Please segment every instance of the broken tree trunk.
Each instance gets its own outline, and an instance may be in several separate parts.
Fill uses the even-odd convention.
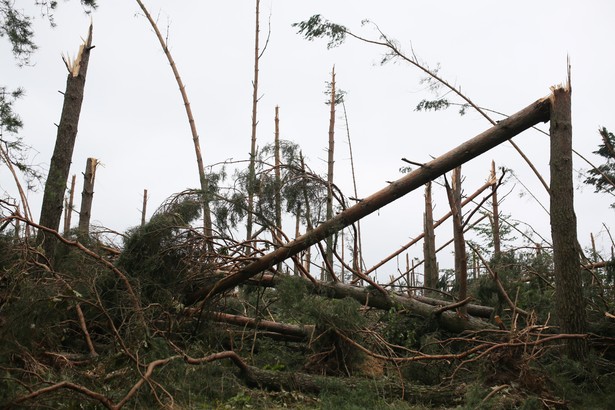
[[[461,167],[456,167],[452,172],[452,187],[448,187],[448,182],[446,182],[446,188],[453,218],[453,230],[455,257],[455,269],[456,285],[458,289],[458,300],[464,300],[467,296],[467,255],[464,234],[463,216],[461,206],[462,199],[461,178]],[[465,314],[466,310],[465,306],[461,306],[459,310],[461,314]]]
[[[251,387],[257,387],[277,391],[297,391],[305,393],[318,394],[325,389],[330,394],[337,390],[341,392],[355,389],[362,384],[367,385],[380,395],[390,400],[401,399],[414,403],[429,403],[435,406],[455,406],[463,403],[465,392],[465,385],[461,384],[456,385],[438,386],[407,384],[385,378],[379,380],[375,379],[364,379],[355,377],[345,378],[334,378],[330,376],[319,376],[299,372],[275,371],[263,370],[253,366],[248,366],[245,370],[240,373],[239,377]],[[333,378],[335,383],[331,383]]]
[[[89,235],[89,230],[94,190],[94,185],[96,169],[98,162],[95,158],[88,158],[86,162],[86,167],[84,175],[84,181],[80,211],[78,228],[79,234],[85,236]]]
[[[186,300],[189,304],[229,290],[278,263],[297,254],[338,231],[366,216],[458,166],[476,157],[538,123],[548,121],[550,114],[550,98],[544,98],[537,101],[515,114],[501,121],[496,125],[475,137],[399,179],[389,184],[383,189],[362,200],[354,206],[350,207],[298,238],[265,255],[212,285],[197,290]]]
[[[76,180],[76,175],[73,175],[71,181],[71,185],[69,193],[69,198],[67,202],[66,201],[66,206],[64,216],[64,236],[67,236],[70,229],[72,214],[74,203],[74,196]]]
[[[494,183],[492,187],[492,232],[494,251],[494,257],[496,261],[500,259],[501,252],[500,229],[498,195],[497,197],[498,184]],[[496,170],[495,163],[492,159],[491,172],[491,179],[496,182]]]
[[[439,301],[439,304],[424,303],[413,297],[407,297],[392,293],[385,295],[374,289],[335,282],[315,282],[305,279],[295,277],[291,279],[302,284],[311,292],[325,297],[336,299],[352,298],[363,305],[382,310],[386,310],[403,308],[409,312],[427,319],[434,319],[441,328],[454,333],[460,333],[467,330],[472,331],[490,329],[496,329],[495,325],[489,323],[476,317],[470,316],[465,318],[460,316],[453,310],[443,310],[442,305],[446,306],[444,301]],[[281,279],[275,276],[267,275],[251,283],[263,286],[276,286]],[[468,313],[475,313],[484,317],[490,317],[485,313],[490,312],[489,308],[473,305],[468,305]]]
[[[92,43],[92,34],[93,28],[90,24],[87,38],[80,47],[78,54],[74,61],[67,58],[64,61],[69,71],[61,116],[57,131],[56,143],[51,160],[42,203],[39,224],[54,231],[58,231],[63,208],[64,197],[78,129],[79,120],[83,99],[88,65]],[[36,240],[41,243],[47,257],[52,260],[57,240],[55,236],[40,229]]]
[[[433,218],[432,191],[431,193],[432,184],[430,180],[425,186],[425,202],[424,225],[424,231],[423,254],[425,263],[424,264],[424,287],[432,289],[436,289],[438,280],[438,269],[436,256],[435,235],[435,229]],[[430,291],[426,289],[426,295],[433,295]]]
[[[565,87],[554,88],[551,98],[552,104],[550,130],[550,171],[551,177],[550,194],[550,210],[554,268],[556,284],[555,298],[558,323],[562,333],[581,334],[586,332],[587,326],[582,285],[577,235],[576,216],[574,211],[572,159],[571,93],[570,84]],[[567,339],[566,343],[567,353],[571,358],[579,360],[587,357],[588,349],[586,341],[581,339]]]
[[[315,325],[294,325],[264,320],[259,320],[243,316],[234,315],[221,312],[213,312],[206,315],[210,320],[255,329],[278,333],[278,334],[291,337],[295,341],[308,341],[312,336],[315,329]]]

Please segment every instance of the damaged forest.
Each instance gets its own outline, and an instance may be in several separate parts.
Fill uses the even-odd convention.
[[[55,147],[44,176],[28,160],[31,148],[21,134],[23,123],[17,106],[25,91],[0,83],[0,348],[0,408],[214,409],[241,408],[356,409],[608,409],[615,398],[615,244],[610,233],[612,220],[602,222],[611,242],[605,252],[578,235],[577,214],[596,211],[576,208],[575,161],[583,162],[585,170],[580,179],[597,196],[615,194],[615,134],[596,125],[595,163],[573,149],[574,71],[568,62],[563,84],[544,84],[551,91],[506,117],[479,105],[448,79],[369,21],[367,35],[316,14],[291,24],[296,36],[320,49],[345,47],[351,42],[421,76],[428,95],[416,107],[416,111],[460,110],[477,116],[485,126],[423,162],[402,151],[400,176],[366,195],[358,194],[355,170],[370,165],[355,161],[346,102],[347,95],[332,65],[325,87],[327,118],[310,119],[328,124],[323,172],[312,167],[299,144],[281,137],[282,112],[277,105],[271,119],[259,112],[261,61],[273,36],[270,25],[276,9],[263,11],[260,0],[250,3],[253,25],[251,98],[250,138],[245,138],[245,158],[213,164],[217,159],[204,156],[208,135],[203,134],[181,72],[169,43],[169,27],[140,0],[135,0],[138,28],[147,31],[178,94],[192,150],[182,160],[192,163],[199,186],[173,193],[161,204],[150,205],[147,189],[143,191],[140,222],[122,232],[92,223],[99,159],[89,157],[83,171],[72,168],[82,107],[88,107],[87,71],[97,64],[96,23],[97,1],[80,0],[81,6],[94,16],[74,57],[62,57],[67,71],[61,116],[55,128]],[[507,145],[549,198],[544,214],[551,231],[544,237],[523,224],[523,210],[504,209],[514,171],[490,162],[483,185],[467,184],[464,171],[471,162],[501,145]],[[365,243],[364,222],[412,192],[419,192],[422,203],[414,201],[412,218],[420,218],[422,230],[408,233],[410,240],[375,256],[375,264]],[[11,44],[11,63],[26,65],[37,50],[31,16],[11,1],[0,1],[0,40]],[[549,141],[545,175],[513,138],[532,132]],[[342,190],[334,163],[350,156],[352,191]],[[33,9],[53,23],[53,14],[67,5],[43,0]],[[257,139],[258,124],[266,121],[274,123],[273,141]],[[37,180],[41,188],[40,212],[30,206]],[[447,202],[435,208],[436,194]],[[388,235],[386,227],[369,235]],[[147,207],[158,207],[148,219]]]

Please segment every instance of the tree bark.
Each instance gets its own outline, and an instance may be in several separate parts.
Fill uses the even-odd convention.
[[[407,297],[392,293],[385,295],[380,292],[371,290],[368,288],[350,285],[339,282],[312,282],[306,279],[294,278],[292,280],[303,280],[306,287],[313,293],[326,297],[336,299],[352,298],[363,305],[382,310],[388,310],[401,307],[411,313],[430,320],[435,320],[437,325],[448,331],[455,333],[460,333],[467,330],[475,330],[496,329],[494,325],[472,316],[465,318],[460,317],[455,311],[445,311],[440,314],[436,313],[449,303],[442,301],[435,303],[433,298],[427,303],[417,300],[420,298]],[[252,283],[262,286],[276,286],[279,281],[277,277],[267,275]],[[484,317],[489,308],[474,305],[468,308],[469,313],[477,313]]]
[[[94,185],[96,169],[98,162],[95,158],[88,158],[86,162],[86,167],[84,175],[84,181],[80,211],[78,229],[80,235],[87,236],[89,235],[89,230],[94,190]]]
[[[67,236],[70,229],[71,222],[72,218],[72,214],[74,203],[74,196],[76,180],[76,175],[73,175],[71,181],[71,185],[69,193],[69,198],[66,204],[65,212],[64,217],[64,236]]]
[[[212,285],[196,290],[186,302],[193,303],[231,289],[259,273],[273,266],[279,262],[291,257],[308,248],[312,245],[366,216],[458,166],[472,159],[540,122],[549,121],[550,111],[550,106],[548,97],[537,101],[515,114],[501,121],[493,127],[399,179],[389,184],[383,189],[364,199],[355,205],[339,213],[331,219],[296,239],[258,259]]]
[[[327,187],[326,214],[326,219],[329,220],[333,217],[333,195],[334,159],[335,131],[335,116],[336,94],[335,66],[333,67],[331,75],[330,110],[329,127],[328,134]],[[326,236],[326,262],[325,266],[333,267],[333,248],[334,244],[333,235]],[[335,273],[325,270],[325,275],[321,276],[321,280],[331,280]]]
[[[84,94],[87,71],[91,49],[93,28],[90,24],[87,38],[81,46],[75,61],[64,61],[69,71],[64,98],[64,102],[60,122],[58,126],[55,148],[51,160],[42,203],[39,224],[55,231],[59,231],[59,225],[62,214],[64,197],[75,143],[78,130],[78,125]],[[55,236],[48,234],[44,231],[39,231],[37,241],[41,243],[47,257],[52,260],[57,241]]]
[[[258,94],[259,68],[260,51],[259,48],[260,24],[260,0],[256,0],[255,21],[255,37],[253,87],[252,104],[251,139],[250,159],[249,166],[249,172],[247,184],[248,202],[248,207],[246,229],[246,240],[250,241],[252,238],[254,212],[254,198],[256,185],[255,168],[256,154],[257,126],[258,122],[257,118]]]
[[[320,376],[297,372],[284,372],[263,370],[252,366],[248,366],[248,371],[241,372],[239,377],[252,387],[258,387],[278,391],[296,391],[313,394],[318,394],[325,389],[330,394],[337,390],[346,392],[355,389],[363,383],[369,382],[369,386],[387,399],[402,399],[414,403],[429,403],[433,406],[455,406],[463,403],[466,388],[462,385],[450,386],[432,386],[412,384],[404,384],[386,379],[379,380],[375,379],[363,379],[355,377],[349,378],[334,378],[330,376]],[[331,380],[336,379],[334,384]]]
[[[432,194],[431,190],[432,186],[431,181],[425,185],[425,202],[424,225],[424,240],[423,244],[424,264],[424,287],[432,289],[436,289],[438,280],[438,269],[436,256],[435,237],[435,228],[433,218]],[[426,290],[426,295],[432,295],[432,292]]]
[[[456,167],[452,173],[452,187],[449,188],[448,183],[446,185],[447,192],[453,218],[453,232],[455,256],[455,268],[456,284],[458,288],[458,300],[464,300],[467,296],[467,255],[464,235],[463,216],[461,206],[461,198],[462,194],[461,185],[461,167]],[[464,304],[459,310],[461,314],[466,315],[466,308]]]
[[[494,257],[496,261],[500,259],[501,253],[500,227],[498,198],[497,194],[498,184],[494,182],[492,186],[492,211],[493,215],[492,224],[492,231],[494,251]],[[491,179],[496,182],[496,170],[495,163],[496,162],[492,161],[491,172]]]
[[[554,265],[556,285],[555,296],[557,318],[562,333],[582,334],[586,332],[587,328],[585,305],[583,294],[577,236],[576,216],[574,210],[572,159],[571,91],[569,86],[555,88],[551,97],[552,106],[551,111],[550,136],[550,163],[551,183],[550,210]],[[567,339],[566,344],[568,357],[579,360],[585,358],[588,352],[587,343],[581,339]]]
[[[275,124],[274,141],[275,171],[275,184],[276,188],[275,193],[275,215],[276,233],[275,238],[281,238],[280,232],[282,232],[282,217],[281,178],[280,142],[279,121],[279,106],[275,106],[275,116],[274,120]],[[277,271],[281,273],[282,265],[281,261],[277,266]],[[275,242],[280,245],[282,244],[281,239],[279,239]]]
[[[191,108],[187,93],[178,69],[167,45],[166,41],[163,37],[156,23],[147,9],[141,0],[136,0],[152,27],[170,65],[182,98],[187,116],[192,136],[198,170],[200,186],[202,192],[203,204],[203,215],[205,236],[210,239],[213,235],[213,231],[209,201],[209,181],[205,173],[204,164],[201,152],[200,142],[195,120]],[[208,241],[208,249],[213,249],[213,245]]]

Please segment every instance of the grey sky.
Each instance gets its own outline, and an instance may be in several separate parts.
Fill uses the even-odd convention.
[[[272,36],[261,63],[258,139],[260,147],[273,140],[273,107],[280,105],[281,137],[301,144],[312,168],[324,175],[329,114],[323,93],[334,63],[339,87],[348,92],[346,99],[360,197],[369,195],[400,176],[401,157],[421,162],[443,153],[487,128],[489,124],[473,111],[460,118],[455,109],[434,114],[413,111],[419,100],[434,97],[420,84],[421,74],[406,63],[379,65],[384,49],[350,40],[337,49],[327,50],[324,41],[307,42],[290,25],[317,13],[374,39],[378,32],[360,22],[367,17],[409,52],[411,43],[418,57],[432,67],[441,64],[441,74],[481,106],[511,114],[549,93],[549,87],[565,81],[567,53],[572,64],[574,148],[596,162],[593,152],[600,141],[597,130],[601,125],[615,130],[612,99],[615,86],[611,80],[615,67],[613,51],[615,4],[609,1],[520,1],[514,2],[468,1],[411,2],[405,1],[262,1],[262,38],[266,37],[269,14]],[[167,196],[199,184],[189,128],[175,81],[154,35],[134,1],[100,0],[100,9],[93,14],[95,47],[91,56],[83,108],[71,174],[78,174],[78,193],[87,156],[97,157],[104,165],[97,173],[92,221],[120,231],[139,223],[142,191],[146,187],[150,193],[149,216]],[[199,131],[205,165],[247,158],[249,150],[254,34],[254,1],[190,1],[145,1],[151,13],[158,16],[160,28],[168,31],[169,45],[187,88]],[[36,24],[38,51],[33,57],[34,67],[16,68],[6,41],[0,41],[0,77],[2,85],[25,87],[26,95],[16,107],[25,123],[23,139],[38,151],[33,162],[47,169],[55,139],[55,128],[61,109],[67,72],[60,58],[62,52],[74,55],[90,21],[76,1],[61,3],[56,14],[57,28],[53,29],[40,17]],[[369,267],[421,232],[423,192],[415,192],[366,219],[363,224],[365,256]],[[500,166],[512,168],[526,187],[547,207],[547,194],[509,143],[503,145],[463,167],[465,193],[471,193],[487,179],[491,158]],[[610,245],[601,223],[613,228],[613,211],[607,206],[614,199],[580,184],[576,194],[580,242],[587,247],[590,231],[597,235],[599,248],[608,249]],[[502,192],[512,191],[501,206],[501,211],[531,225],[546,238],[551,237],[546,212],[512,179]],[[548,180],[548,139],[543,135],[531,130],[514,139]],[[336,152],[336,181],[347,195],[352,195],[349,157],[343,120],[338,116]],[[449,210],[442,189],[436,193],[436,219]],[[4,168],[0,173],[1,189],[14,193],[14,184]],[[33,213],[38,217],[42,191],[29,193]],[[452,230],[446,225],[435,231],[438,244],[450,239]],[[29,13],[36,13],[31,1],[19,0]],[[579,158],[575,158],[575,170],[589,168]],[[421,257],[420,245],[410,252],[410,257]]]

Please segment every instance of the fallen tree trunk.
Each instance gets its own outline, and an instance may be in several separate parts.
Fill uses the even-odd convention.
[[[315,327],[312,325],[293,325],[265,320],[259,320],[243,316],[234,315],[221,312],[212,312],[206,316],[213,321],[225,323],[273,332],[285,336],[289,336],[297,341],[306,341],[310,339]]]
[[[464,385],[448,386],[433,386],[410,384],[403,384],[399,381],[384,378],[374,379],[363,379],[354,377],[348,378],[336,378],[329,376],[320,376],[297,372],[283,372],[263,370],[249,365],[247,371],[242,371],[240,377],[248,386],[280,391],[298,391],[303,393],[318,394],[325,390],[330,394],[345,391],[352,391],[363,388],[369,388],[388,399],[402,399],[414,403],[428,403],[433,406],[453,406],[462,404],[465,393]]]
[[[419,301],[415,298],[411,298],[391,293],[384,295],[380,292],[373,289],[335,282],[314,282],[294,276],[293,280],[301,281],[310,291],[319,295],[336,299],[351,298],[366,306],[384,310],[401,307],[413,314],[436,321],[437,325],[450,332],[459,333],[468,330],[472,331],[490,329],[496,329],[495,325],[472,316],[463,318],[454,311],[442,311],[442,306],[446,306],[446,302],[441,301],[440,305],[433,305]],[[279,277],[268,275],[251,283],[268,286],[274,286],[280,281]]]
[[[252,277],[308,248],[312,245],[341,230],[355,222],[458,166],[476,157],[538,123],[548,121],[550,117],[550,98],[542,98],[515,114],[501,121],[493,127],[437,158],[427,163],[396,181],[389,184],[383,189],[375,193],[323,223],[309,232],[269,253],[210,286],[202,287],[188,296],[187,303],[191,304],[229,290],[243,283]]]

